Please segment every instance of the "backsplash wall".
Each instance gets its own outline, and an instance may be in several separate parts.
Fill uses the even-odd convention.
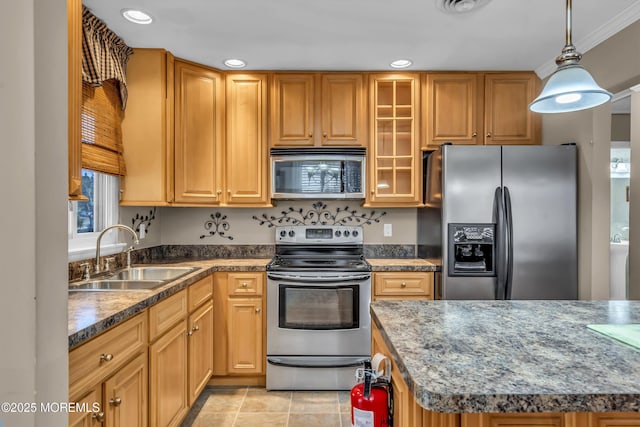
[[[281,201],[275,208],[188,208],[168,207],[159,209],[161,245],[232,245],[275,244],[275,225],[296,225],[317,223],[355,225],[363,225],[365,244],[393,244],[416,245],[416,208],[395,208],[374,209],[362,208],[357,202],[315,201]],[[388,237],[383,236],[384,224],[392,224],[392,236]]]

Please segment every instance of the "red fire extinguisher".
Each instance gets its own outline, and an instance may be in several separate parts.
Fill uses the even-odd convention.
[[[352,389],[350,394],[351,398],[351,422],[353,427],[393,427],[393,391],[390,379],[390,362],[386,357],[378,353],[374,357],[371,362],[366,361],[363,369],[358,370],[356,377],[364,382],[356,384]],[[383,361],[387,361],[383,372],[379,370],[379,365]],[[372,364],[376,367],[372,370]]]

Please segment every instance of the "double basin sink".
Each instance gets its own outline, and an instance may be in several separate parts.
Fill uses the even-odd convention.
[[[69,291],[129,291],[152,290],[198,269],[198,267],[156,266],[146,266],[144,267],[131,267],[115,272],[111,275],[106,277],[92,279],[70,284]]]

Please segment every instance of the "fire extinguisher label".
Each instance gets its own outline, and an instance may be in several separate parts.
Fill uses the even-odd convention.
[[[374,427],[374,411],[365,411],[357,408],[353,408],[353,416],[354,422],[353,427]]]

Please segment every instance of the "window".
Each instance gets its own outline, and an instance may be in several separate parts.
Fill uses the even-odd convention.
[[[89,199],[85,201],[77,201],[69,202],[69,221],[68,225],[69,249],[69,261],[91,258],[95,255],[97,237],[103,229],[118,222],[119,177],[83,169],[82,174],[82,180],[83,194]],[[102,240],[101,245],[104,249],[103,253],[108,254],[118,252],[122,249],[123,244],[117,244],[117,232],[106,234]]]

